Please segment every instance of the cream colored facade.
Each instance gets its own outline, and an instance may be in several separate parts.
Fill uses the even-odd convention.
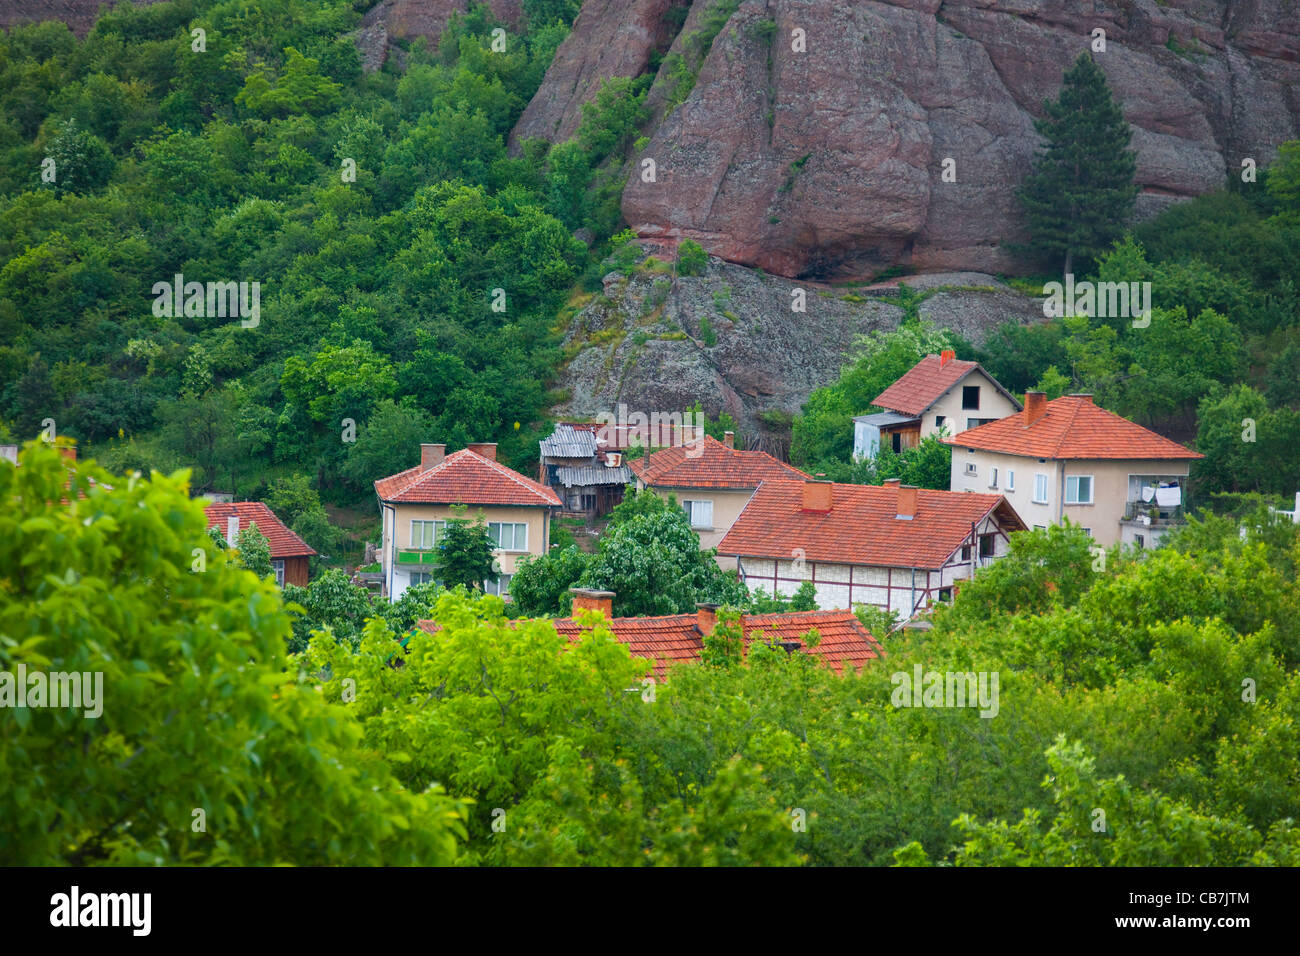
[[[920,416],[920,437],[924,438],[939,431],[941,422],[949,435],[954,435],[980,423],[1005,418],[1019,411],[1019,407],[988,378],[977,369],[971,372],[946,392]],[[978,387],[978,408],[963,408],[964,390],[967,386]]]
[[[685,502],[708,502],[712,518],[708,524],[692,525],[693,529],[699,536],[701,549],[716,548],[739,516],[753,495],[753,489],[729,489],[650,486],[657,495],[665,498],[672,494],[680,507]],[[723,569],[736,569],[735,557],[726,558],[719,555],[714,558]],[[637,490],[644,490],[647,486],[639,477],[636,482]]]
[[[412,535],[425,533],[423,527],[415,527],[412,522],[443,521],[456,516],[450,505],[382,503],[383,523],[382,565],[386,590],[392,601],[398,600],[407,587],[421,579],[416,575],[427,575],[429,580],[435,580],[434,567],[431,563],[409,564],[399,560],[399,552],[428,552],[423,540],[415,540]],[[482,516],[484,522],[526,526],[525,540],[519,543],[517,533],[512,534],[516,547],[495,551],[500,576],[514,576],[519,560],[525,555],[542,556],[548,549],[550,516],[547,508],[541,507],[469,505],[463,517],[472,521]],[[504,582],[508,594],[508,577],[506,581],[484,582],[489,592],[496,593]]]
[[[1162,459],[1047,460],[953,446],[950,487],[952,491],[998,492],[1004,495],[1029,528],[1043,528],[1066,519],[1089,530],[1097,544],[1108,548],[1120,542],[1148,547],[1156,545],[1170,526],[1145,526],[1136,521],[1124,521],[1127,506],[1134,501],[1139,479],[1185,479],[1189,471],[1190,460]],[[1091,477],[1091,503],[1067,503],[1067,482],[1071,476]]]

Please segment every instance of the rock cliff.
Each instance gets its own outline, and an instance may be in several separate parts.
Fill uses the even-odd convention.
[[[906,313],[898,303],[897,283],[868,287],[834,287],[779,278],[713,258],[702,276],[674,276],[650,259],[629,275],[609,274],[602,293],[575,301],[565,315],[565,344],[570,358],[559,378],[569,395],[553,412],[559,417],[590,417],[617,410],[618,403],[644,413],[681,411],[699,401],[708,414],[731,413],[751,442],[779,455],[785,453],[782,417],[798,413],[811,391],[835,380],[861,334],[897,328]],[[1002,322],[1041,321],[1041,302],[1014,291],[988,275],[966,273],[901,280],[923,294],[917,310],[919,317],[954,330],[977,345]],[[792,308],[801,289],[804,311]]]
[[[1064,68],[1104,30],[1105,50],[1094,53],[1134,130],[1142,217],[1175,200],[1215,189],[1248,158],[1265,163],[1300,127],[1300,6],[1288,0],[954,0],[694,0],[661,65],[648,101],[655,115],[622,200],[626,220],[641,236],[669,240],[692,237],[718,256],[786,276],[824,279],[865,276],[893,264],[928,270],[1016,271],[1020,264],[999,243],[1023,238],[1014,190],[1028,169],[1038,141],[1031,121],[1058,91]],[[639,73],[663,43],[662,26],[679,20],[668,0],[588,0],[514,136],[563,140],[575,129],[582,107],[607,77]],[[654,159],[655,181],[642,181],[639,162]]]

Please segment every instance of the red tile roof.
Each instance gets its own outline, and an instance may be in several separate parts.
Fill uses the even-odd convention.
[[[227,519],[233,515],[239,515],[241,531],[253,524],[268,539],[270,547],[270,556],[274,559],[303,556],[311,556],[318,553],[278,519],[267,505],[261,502],[236,502],[230,503],[218,502],[206,505],[205,510],[209,528],[215,528],[224,535],[227,528]],[[228,543],[233,547],[235,542]]]
[[[628,463],[634,473],[647,485],[662,487],[732,489],[753,489],[767,479],[807,479],[806,474],[764,452],[735,450],[706,435],[701,441],[664,449],[645,458]]]
[[[800,548],[806,561],[898,568],[939,569],[957,548],[970,541],[971,525],[997,509],[999,520],[1008,531],[1025,529],[1023,522],[1002,495],[917,489],[916,515],[910,520],[896,518],[898,491],[891,487],[834,483],[832,487],[832,506],[829,512],[803,511],[803,481],[766,481],[760,486],[717,547],[719,554],[788,560]]]
[[[913,416],[919,416],[971,372],[978,370],[1000,391],[1019,407],[1019,403],[976,362],[953,359],[943,366],[940,355],[929,354],[872,401],[875,406]]]
[[[553,490],[516,472],[500,463],[465,449],[447,456],[438,464],[424,470],[418,465],[396,475],[375,481],[375,489],[380,499],[386,502],[407,503],[531,506],[559,506],[561,502]]]
[[[1096,406],[1089,396],[1065,396],[1048,402],[1041,417],[1026,427],[1024,412],[962,432],[943,440],[950,445],[1036,458],[1057,459],[1198,459],[1204,456],[1105,409]]]
[[[742,624],[746,647],[760,632],[768,642],[801,640],[814,627],[822,638],[817,648],[801,647],[802,652],[816,655],[838,673],[846,666],[859,668],[884,654],[880,645],[851,612],[841,610],[743,615]],[[697,614],[680,614],[671,616],[615,618],[608,623],[616,638],[629,646],[632,656],[652,660],[657,679],[663,679],[670,666],[697,660],[703,651],[703,635],[699,627]],[[558,633],[574,642],[581,638],[585,629],[570,617],[552,621]],[[419,621],[418,626],[427,632],[435,633],[440,629],[436,621]]]

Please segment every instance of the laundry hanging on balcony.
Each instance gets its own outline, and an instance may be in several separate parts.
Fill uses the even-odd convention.
[[[1161,484],[1155,493],[1156,504],[1162,508],[1177,508],[1181,503],[1181,487],[1177,484],[1171,483]]]

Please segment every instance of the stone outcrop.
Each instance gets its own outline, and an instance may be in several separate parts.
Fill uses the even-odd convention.
[[[671,241],[688,236],[728,260],[788,276],[825,279],[866,276],[893,264],[928,270],[1016,271],[1020,263],[1001,243],[1023,239],[1014,188],[1028,171],[1038,140],[1031,121],[1058,91],[1063,70],[1104,29],[1106,50],[1094,54],[1134,130],[1132,146],[1138,154],[1139,216],[1221,185],[1244,158],[1268,162],[1281,141],[1300,136],[1300,8],[1290,0],[925,0],[741,0],[702,57],[689,97],[672,110],[671,53],[689,53],[687,40],[722,0],[695,0],[651,91],[650,142],[637,156],[623,199],[624,217],[641,236]],[[649,20],[663,2],[589,0],[515,134],[563,140],[576,128],[581,106],[609,76],[633,75],[663,40]],[[639,162],[654,159],[655,181],[643,181]],[[793,50],[795,29],[803,31],[805,51]],[[945,159],[955,177],[944,182]]]
[[[552,142],[562,142],[574,136],[581,118],[581,105],[593,98],[605,80],[615,77],[634,77],[646,72],[653,52],[667,47],[674,37],[673,21],[668,12],[683,5],[682,0],[589,0],[576,18],[570,38],[560,46],[541,86],[516,125],[511,137],[511,145],[516,148],[523,139],[540,138]]]
[[[393,48],[393,41],[424,37],[432,44],[436,44],[448,21],[454,13],[467,11],[470,0],[382,0],[366,13],[355,35],[355,39],[362,58],[364,68],[372,71],[381,67]],[[522,0],[485,0],[497,21],[516,29],[523,21]]]
[[[572,357],[559,377],[568,394],[566,400],[552,411],[559,417],[593,417],[625,404],[630,412],[679,412],[699,401],[712,416],[725,411],[736,419],[745,435],[777,454],[783,453],[783,429],[769,413],[798,413],[812,390],[835,381],[860,335],[897,328],[906,314],[897,302],[897,284],[853,289],[798,282],[761,273],[714,258],[703,275],[679,278],[644,267],[627,277],[614,272],[606,277],[603,294],[592,296],[569,316],[564,344]],[[1042,321],[1041,302],[1017,293],[989,275],[963,274],[902,280],[927,295],[917,308],[920,316],[955,330],[976,345],[1002,323]],[[803,291],[805,312],[792,309],[795,290]]]

